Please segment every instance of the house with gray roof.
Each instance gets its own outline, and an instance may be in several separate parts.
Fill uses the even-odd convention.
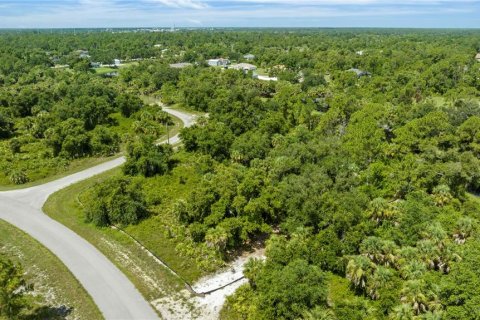
[[[247,63],[238,63],[240,64],[231,65],[229,68],[237,70],[242,70],[247,72],[249,71],[253,71],[257,69],[258,68],[254,65]]]
[[[367,76],[371,76],[371,73],[367,71],[361,70],[356,68],[352,68],[348,70],[347,71],[356,73],[357,77]]]
[[[208,65],[211,66],[215,66],[228,67],[226,66],[231,63],[230,62],[228,59],[221,58],[217,58],[219,59],[211,59],[207,60]]]

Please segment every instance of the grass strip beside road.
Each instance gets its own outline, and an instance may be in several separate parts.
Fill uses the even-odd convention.
[[[184,288],[182,283],[167,270],[161,266],[129,237],[122,233],[111,228],[99,228],[85,222],[83,210],[78,200],[78,196],[86,190],[99,183],[120,173],[120,168],[117,168],[72,185],[53,194],[47,201],[43,208],[45,213],[75,232],[88,241],[98,249],[123,272],[149,302],[180,292]]]
[[[8,181],[6,176],[4,180],[0,179],[0,191],[17,190],[36,186],[44,184],[64,177],[87,169],[122,156],[125,146],[121,145],[122,152],[110,157],[88,157],[71,161],[65,170],[50,176],[19,185],[16,185]],[[169,127],[169,132],[168,137],[172,137],[180,132],[183,127],[183,122],[178,118],[170,114],[175,125]],[[132,121],[131,119],[124,120],[120,119],[120,114],[113,114],[112,117],[118,121],[119,119],[119,126],[125,130],[131,125]],[[163,134],[157,141],[167,141],[167,134]],[[117,133],[121,134],[121,130],[116,129]]]
[[[44,303],[51,308],[57,308],[63,305],[72,310],[68,318],[83,320],[88,320],[103,319],[102,315],[92,299],[78,281],[67,268],[53,253],[27,234],[0,219],[0,252],[13,261],[21,263],[26,274],[26,278],[28,282],[34,285],[34,293],[39,294],[45,298]]]
[[[108,161],[112,160],[121,156],[123,154],[119,154],[109,157],[90,157],[81,159],[77,159],[71,162],[65,170],[56,174],[43,178],[19,185],[11,184],[4,184],[0,185],[0,191],[16,190],[21,189],[32,187],[44,184],[64,177],[90,168]]]

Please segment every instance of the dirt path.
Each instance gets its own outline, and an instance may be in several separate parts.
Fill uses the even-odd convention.
[[[189,291],[185,290],[176,297],[168,297],[156,300],[152,303],[161,314],[163,318],[171,320],[185,320],[189,319],[204,320],[216,320],[228,296],[232,294],[242,285],[247,283],[247,279],[243,278],[244,267],[249,258],[264,259],[264,250],[260,249],[250,253],[246,253],[230,263],[228,267],[221,270],[214,274],[206,276],[191,286],[197,292],[207,292],[213,290],[215,291],[204,296],[193,296]],[[214,289],[220,288],[222,289],[216,290]]]

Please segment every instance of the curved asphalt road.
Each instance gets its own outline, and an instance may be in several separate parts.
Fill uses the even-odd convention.
[[[141,295],[125,275],[91,244],[69,229],[49,217],[42,212],[42,206],[51,194],[67,186],[88,178],[118,166],[125,162],[125,158],[121,157],[83,171],[42,185],[24,189],[4,192],[0,192],[0,218],[6,221],[29,234],[53,252],[66,265],[91,296],[106,319],[158,319],[157,315],[149,304]],[[195,116],[181,111],[165,108],[163,110],[181,119],[186,127],[191,126],[194,122]],[[170,139],[170,143],[174,144],[180,141],[178,134]]]

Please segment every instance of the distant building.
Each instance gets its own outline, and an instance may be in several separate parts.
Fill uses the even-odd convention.
[[[104,77],[110,78],[119,76],[119,72],[117,71],[114,71],[110,72],[103,74]]]
[[[357,50],[356,54],[362,56],[364,53],[364,51],[362,50],[358,51]]]
[[[119,66],[121,65],[121,60],[119,59],[114,59],[114,65],[118,67]]]
[[[160,48],[163,46],[160,44],[155,44],[154,47],[156,48]]]
[[[190,63],[183,62],[181,63],[170,64],[171,69],[172,68],[180,69],[191,66],[193,65]]]
[[[257,69],[258,68],[254,65],[246,63],[238,63],[240,64],[231,65],[230,67],[231,69],[247,71],[253,71]]]
[[[480,52],[476,54],[475,59],[479,62],[480,62]]]
[[[266,81],[278,81],[278,78],[276,77],[272,77],[261,75],[254,75],[254,79],[255,78],[259,80]]]
[[[368,76],[372,75],[371,74],[370,72],[361,70],[356,68],[352,68],[348,70],[347,71],[356,73],[357,77]]]
[[[90,65],[92,68],[97,68],[101,67],[101,63],[99,62],[91,62]]]
[[[283,64],[279,65],[276,65],[271,68],[274,69],[278,71],[283,71],[287,69],[288,68],[284,65]]]
[[[79,58],[80,58],[84,59],[82,58],[88,59],[90,58],[89,51],[85,50],[77,50],[76,53],[78,54]]]
[[[255,59],[255,56],[252,54],[246,54],[245,56],[244,54],[244,59],[245,59],[250,61]]]
[[[219,58],[217,59],[211,59],[207,60],[208,65],[211,66],[219,66],[226,67],[231,62],[227,59]]]

